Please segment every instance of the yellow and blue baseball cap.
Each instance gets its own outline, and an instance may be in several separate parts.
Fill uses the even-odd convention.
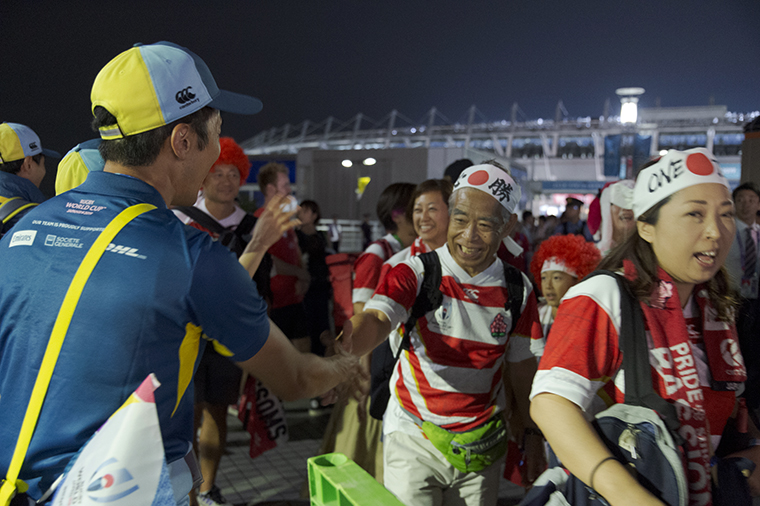
[[[102,106],[117,119],[117,124],[100,127],[100,137],[105,140],[117,139],[149,131],[171,123],[208,106],[224,111],[239,114],[255,114],[262,109],[261,101],[251,96],[220,90],[204,61],[190,50],[172,43],[163,41],[148,45],[137,44],[110,61],[97,75],[91,91],[91,100],[93,113],[96,106]]]
[[[0,125],[0,163],[6,163],[23,159],[28,156],[33,156],[41,153],[47,157],[60,158],[60,154],[54,151],[42,148],[40,140],[37,134],[30,128],[21,124],[5,122]]]
[[[98,147],[102,141],[99,137],[80,143],[69,151],[58,164],[55,186],[56,195],[60,194],[78,186],[84,182],[89,172],[103,171],[105,162],[99,152]]]

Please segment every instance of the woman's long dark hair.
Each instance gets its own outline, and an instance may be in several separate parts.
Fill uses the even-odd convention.
[[[635,266],[637,273],[637,278],[630,282],[632,290],[639,300],[648,303],[659,279],[657,275],[658,261],[650,243],[646,241],[636,233],[630,235],[627,240],[613,248],[609,253],[600,263],[598,269],[603,269],[615,271],[623,268],[623,260],[630,260]],[[728,273],[723,265],[712,279],[705,284],[712,307],[716,310],[719,321],[733,321],[735,309],[739,303],[728,283]],[[657,204],[639,217],[638,221],[653,225],[657,225],[661,208],[671,200],[669,196]]]

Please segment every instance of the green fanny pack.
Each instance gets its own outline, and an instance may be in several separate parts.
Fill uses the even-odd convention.
[[[506,427],[501,414],[499,414],[480,427],[466,432],[450,432],[428,421],[423,422],[422,429],[432,443],[456,469],[462,472],[478,472],[497,462],[505,455],[507,446]]]

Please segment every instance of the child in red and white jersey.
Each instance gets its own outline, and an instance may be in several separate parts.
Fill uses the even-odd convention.
[[[531,271],[535,280],[540,281],[543,301],[539,303],[538,309],[543,332],[542,337],[531,340],[531,350],[536,357],[540,358],[543,354],[546,337],[556,316],[561,301],[568,289],[576,284],[588,274],[593,271],[601,258],[600,253],[593,243],[586,242],[583,236],[572,234],[567,235],[553,236],[542,242],[531,263]]]

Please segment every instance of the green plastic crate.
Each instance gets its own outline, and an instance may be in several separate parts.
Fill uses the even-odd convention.
[[[340,453],[332,453],[309,458],[307,462],[311,506],[405,506],[382,485],[352,460]]]

